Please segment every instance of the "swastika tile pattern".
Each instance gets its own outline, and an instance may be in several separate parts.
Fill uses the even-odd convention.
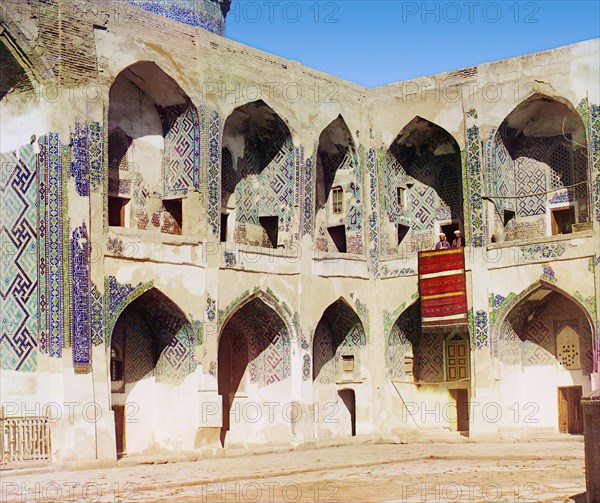
[[[8,370],[35,371],[37,367],[38,324],[45,325],[45,319],[39,323],[38,312],[38,212],[37,208],[38,188],[35,153],[31,144],[20,149],[18,160],[15,152],[0,154],[0,269],[0,319],[1,325],[0,350],[1,368]]]
[[[171,108],[176,109],[168,117],[167,132],[165,136],[165,157],[163,163],[163,179],[164,187],[163,192],[165,197],[181,197],[187,194],[188,190],[192,188],[199,189],[201,185],[200,172],[200,122],[197,109],[192,105],[179,105]],[[162,115],[167,115],[165,110]]]
[[[125,383],[131,383],[150,375],[154,375],[158,381],[178,383],[195,370],[194,351],[196,343],[196,333],[191,323],[173,302],[153,287],[128,304],[116,322],[113,332],[111,344],[118,344],[124,349]]]
[[[251,383],[262,387],[284,380],[291,376],[291,364],[290,335],[283,320],[274,310],[259,298],[255,298],[241,307],[228,321],[221,332],[222,344],[229,340],[232,348],[233,368],[233,374],[242,376],[246,371]]]

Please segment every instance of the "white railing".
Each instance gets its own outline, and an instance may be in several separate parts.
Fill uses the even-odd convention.
[[[19,417],[5,417],[3,407],[0,411],[0,465],[6,465],[27,462],[51,462],[50,430],[48,418],[39,416]]]

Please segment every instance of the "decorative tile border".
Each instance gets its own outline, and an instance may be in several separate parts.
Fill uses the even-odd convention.
[[[484,223],[482,207],[482,178],[479,129],[477,125],[473,125],[467,129],[467,166],[469,195],[468,202],[469,200],[470,221],[472,231],[472,243],[474,247],[484,247]]]
[[[574,296],[587,310],[591,315],[592,320],[596,320],[596,300],[594,295],[586,298],[578,291],[574,292]]]
[[[196,27],[200,27],[218,35],[224,35],[225,31],[225,21],[219,8],[214,4],[206,0],[195,0],[192,2],[188,2],[160,0],[128,0],[130,5],[184,24]]]
[[[104,327],[105,323],[104,296],[99,290],[97,286],[92,282],[91,284],[90,301],[91,336],[92,344],[95,346],[100,346],[104,343],[105,331]]]
[[[565,252],[567,248],[562,244],[556,244],[552,245],[535,245],[527,247],[521,247],[520,249],[521,255],[523,259],[533,261],[542,259],[555,258],[561,257]]]
[[[592,192],[592,202],[595,208],[596,221],[600,223],[600,106],[596,104],[590,103],[588,99],[584,98],[577,107],[578,112],[582,118],[586,127],[588,145],[589,173],[589,180],[593,183]]]
[[[540,278],[541,279],[552,283],[556,283],[558,280],[555,275],[555,273],[553,269],[550,265],[542,265],[542,268],[543,272]]]
[[[411,276],[417,274],[413,268],[389,269],[386,264],[382,265],[380,270],[381,272],[380,277],[385,278],[389,278],[407,276]]]
[[[70,165],[70,174],[75,180],[76,191],[80,196],[85,197],[89,196],[90,180],[90,174],[89,170],[90,166],[89,159],[89,155],[90,151],[88,142],[89,136],[87,125],[82,125],[76,122],[75,127],[75,132],[71,132],[70,142],[70,146],[72,150],[72,159]]]
[[[145,283],[140,282],[136,287],[129,284],[120,284],[114,276],[108,276],[105,280],[104,290],[105,300],[105,305],[108,313],[110,313],[105,325],[105,340],[106,344],[110,344],[113,329],[117,320],[126,307],[134,300],[144,293],[150,290],[154,285],[153,281]]]
[[[65,302],[65,266],[69,262],[65,258],[65,252],[68,258],[68,246],[66,246],[64,219],[65,215],[68,215],[66,202],[64,178],[67,174],[67,170],[62,170],[63,160],[58,133],[50,133],[47,137],[47,199],[46,218],[47,226],[46,247],[46,262],[48,270],[46,291],[48,304],[47,319],[49,335],[49,352],[51,357],[62,357],[62,349],[68,333],[65,322],[68,318],[67,302]]]
[[[214,322],[216,319],[217,314],[216,312],[217,308],[216,304],[216,300],[212,299],[210,295],[210,294],[207,295],[206,308],[206,320],[209,322]]]
[[[315,204],[314,200],[315,188],[315,180],[316,158],[318,146],[316,143],[313,148],[313,155],[305,159],[302,185],[303,191],[303,228],[302,235],[308,235],[312,237],[314,234],[314,216]]]
[[[475,311],[473,323],[474,329],[474,335],[475,347],[478,349],[489,347],[489,333],[488,314],[484,309]]]
[[[87,227],[84,223],[73,231],[71,245],[72,258],[71,263],[72,312],[73,360],[74,368],[76,373],[87,373],[91,371],[91,343],[90,304],[90,245]]]
[[[219,236],[220,232],[220,215],[221,195],[220,191],[221,181],[221,160],[222,124],[218,111],[210,111],[208,134],[209,132],[209,152],[207,178],[207,187],[208,191],[207,206],[207,212],[208,224],[214,236]]]

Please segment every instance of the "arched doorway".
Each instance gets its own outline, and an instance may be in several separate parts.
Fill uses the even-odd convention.
[[[386,366],[392,385],[392,400],[395,416],[392,420],[393,426],[402,429],[417,427],[437,428],[465,432],[469,430],[470,349],[469,337],[466,330],[458,330],[453,327],[423,330],[421,320],[421,302],[419,299],[401,313],[392,326],[386,343]],[[417,409],[405,406],[408,403],[420,405]],[[439,411],[428,414],[423,411]]]
[[[195,391],[192,380],[186,379],[195,369],[194,355],[195,339],[193,327],[179,308],[167,297],[154,287],[132,301],[119,316],[112,331],[109,348],[110,356],[111,400],[115,415],[117,449],[119,454],[152,453],[158,450],[180,451],[193,448],[196,419],[192,408],[181,407],[181,403],[187,403],[194,398]]]
[[[359,159],[352,136],[341,114],[326,127],[320,135],[316,161],[315,214],[316,244],[317,250],[325,252],[354,253],[362,253],[363,249],[362,243],[360,175]]]
[[[432,249],[439,232],[445,232],[451,242],[454,230],[461,230],[464,236],[464,220],[462,175],[460,149],[455,139],[443,128],[427,120],[417,116],[402,129],[387,152],[383,200],[385,215],[384,223],[385,251],[389,254],[403,253],[428,249]]]
[[[259,100],[236,108],[224,124],[221,181],[221,241],[253,245],[269,248],[287,247],[290,242],[290,233],[294,208],[294,196],[296,188],[296,173],[294,161],[294,150],[290,130],[281,117],[263,101]]]
[[[541,283],[522,295],[496,324],[492,339],[492,354],[494,358],[500,385],[500,393],[505,401],[505,407],[519,420],[505,426],[516,428],[545,428],[563,432],[580,433],[583,427],[578,398],[592,391],[590,375],[594,368],[593,335],[589,318],[583,308],[566,294],[545,283]],[[519,410],[515,411],[515,404],[519,406]]]
[[[221,331],[218,353],[218,391],[222,398],[222,417],[221,442],[223,446],[242,444],[288,442],[291,438],[291,424],[286,419],[285,407],[290,403],[291,381],[291,354],[289,329],[278,313],[261,298],[256,297],[240,307],[226,322]]]
[[[585,126],[580,116],[568,101],[539,94],[535,94],[518,105],[503,121],[494,136],[490,150],[489,169],[486,173],[486,189],[493,201],[493,221],[489,224],[495,240],[511,240],[569,233],[576,231],[590,219],[590,212],[588,184],[587,145]]]
[[[326,309],[315,330],[313,342],[313,375],[316,436],[320,438],[351,436],[357,432],[361,433],[360,423],[361,417],[360,403],[368,403],[368,390],[363,382],[366,339],[364,327],[359,317],[343,299],[339,299]]]

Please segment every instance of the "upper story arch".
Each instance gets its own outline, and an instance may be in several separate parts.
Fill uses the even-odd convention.
[[[363,249],[362,238],[362,209],[360,160],[354,139],[341,113],[320,134],[316,158],[315,205],[316,246],[318,250],[327,252],[362,253]]]
[[[229,116],[224,123],[221,158],[221,241],[276,248],[289,246],[291,240],[291,230],[296,192],[296,173],[293,141],[290,129],[284,120],[268,105],[262,100],[238,106]]]
[[[505,118],[493,135],[488,154],[488,168],[485,172],[486,190],[493,203],[494,215],[490,231],[494,239],[512,240],[570,233],[579,228],[573,224],[583,224],[590,221],[590,205],[587,140],[585,126],[580,116],[569,101],[560,97],[534,93],[515,107]]]
[[[415,251],[432,248],[438,232],[445,232],[450,241],[455,230],[460,230],[464,233],[463,225],[464,217],[462,173],[460,147],[452,135],[441,127],[419,116],[415,116],[399,133],[385,154],[384,185],[382,200],[384,211],[383,233],[385,238],[385,249],[388,254],[393,254],[399,251]]]
[[[189,189],[200,187],[200,137],[198,112],[189,97],[179,84],[155,63],[150,61],[138,61],[122,70],[115,79],[109,91],[108,134],[108,224],[181,235],[183,228],[183,200]]]

